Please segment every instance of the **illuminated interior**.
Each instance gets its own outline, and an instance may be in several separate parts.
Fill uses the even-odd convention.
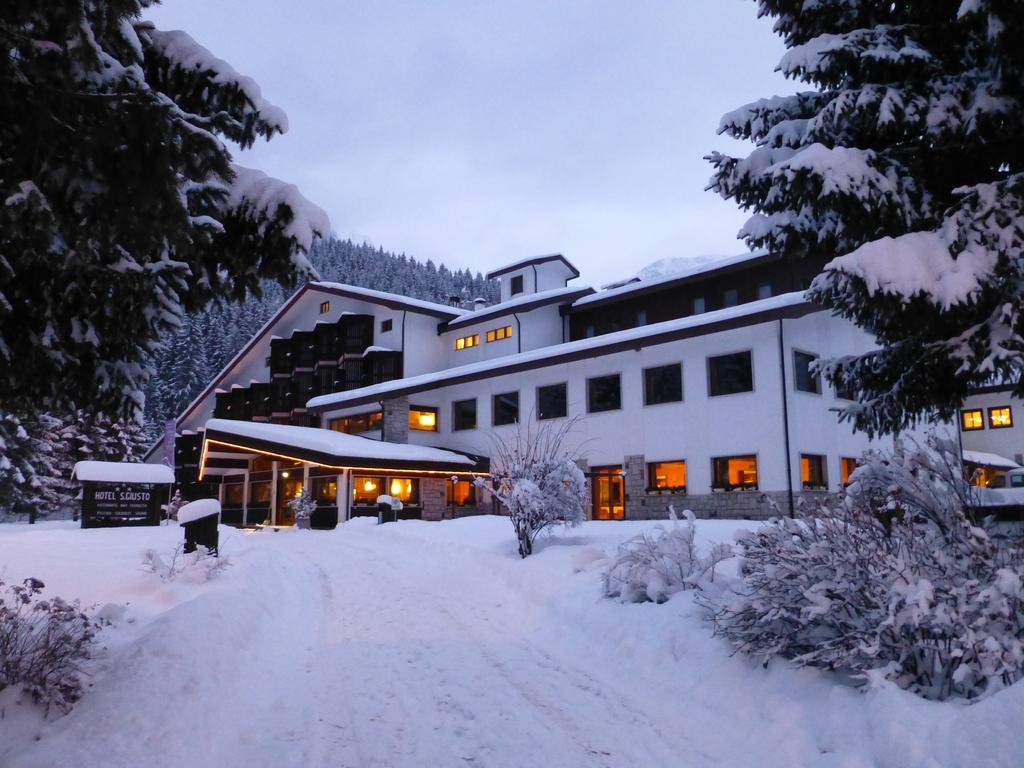
[[[802,454],[800,459],[801,479],[803,486],[815,488],[827,486],[826,473],[825,456]]]
[[[1004,407],[990,408],[988,412],[989,414],[989,424],[991,428],[1003,428],[1012,426],[1012,417],[1011,410],[1009,406]]]
[[[331,430],[348,434],[357,434],[369,431],[381,429],[382,420],[382,411],[374,411],[330,420],[328,425]]]
[[[512,337],[513,327],[510,325],[486,331],[486,339],[488,343]]]
[[[844,487],[850,484],[850,477],[859,464],[858,459],[846,457],[841,457],[840,461],[841,471],[841,480]]]
[[[381,495],[380,485],[381,479],[376,477],[356,476],[353,479],[353,499],[355,503],[370,504],[375,504],[378,496]]]
[[[453,503],[457,506],[473,506],[476,502],[476,490],[475,486],[471,481],[465,480],[460,480],[454,483],[450,482],[446,483],[447,495],[446,501],[449,505]]]
[[[391,478],[389,485],[389,495],[400,500],[405,504],[418,502],[419,498],[419,483],[418,479],[408,478]]]
[[[756,489],[758,480],[756,456],[744,456],[722,457],[713,459],[714,479],[714,488],[741,488]]]
[[[457,338],[455,342],[455,349],[460,350],[476,346],[479,344],[479,334],[474,334],[464,337]]]
[[[326,478],[311,478],[313,498],[319,503],[328,504],[335,504],[337,500],[337,482],[335,478],[326,477]]]
[[[686,476],[686,461],[677,461],[653,463],[649,465],[649,477],[650,487],[662,489],[685,487],[687,483]]]
[[[592,479],[593,519],[598,520],[615,520],[624,518],[624,485],[620,466],[607,466],[591,468]]]
[[[962,429],[965,431],[979,430],[984,428],[983,414],[981,409],[973,409],[971,410],[965,410],[961,411]]]
[[[421,431],[437,431],[438,425],[438,416],[437,409],[421,406],[415,406],[410,408],[408,420],[409,429]]]

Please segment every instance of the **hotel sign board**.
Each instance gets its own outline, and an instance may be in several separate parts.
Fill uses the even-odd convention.
[[[167,501],[170,485],[153,483],[103,482],[85,481],[83,485],[82,508],[82,528],[99,527],[160,525],[161,505]]]

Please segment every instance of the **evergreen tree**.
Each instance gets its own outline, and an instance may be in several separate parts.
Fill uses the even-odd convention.
[[[951,417],[971,387],[996,378],[1016,382],[1018,396],[1024,393],[1024,188],[1024,9],[1018,0],[914,0],[898,3],[856,0],[759,0],[760,14],[773,17],[788,49],[778,68],[786,75],[810,84],[815,90],[757,101],[724,116],[720,131],[758,146],[744,159],[714,153],[711,188],[754,213],[739,233],[752,248],[765,248],[789,257],[830,260],[808,295],[876,336],[878,351],[832,361],[825,372],[835,385],[856,392],[859,399],[842,414],[870,433],[904,428],[929,413]]]
[[[9,0],[0,6],[0,34],[5,52],[0,59],[0,311],[0,400],[8,411],[69,411],[79,405],[123,414],[140,406],[148,359],[160,339],[216,297],[237,300],[259,290],[261,278],[289,283],[312,273],[306,254],[315,236],[328,231],[326,216],[287,184],[233,164],[228,142],[243,148],[287,130],[286,115],[263,98],[258,87],[181,31],[163,32],[139,16],[153,0]]]

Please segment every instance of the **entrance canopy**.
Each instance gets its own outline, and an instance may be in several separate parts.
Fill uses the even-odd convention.
[[[1006,470],[1020,468],[1019,464],[1002,456],[992,453],[969,450],[963,450],[963,461],[967,463],[989,468]]]
[[[206,423],[200,467],[200,478],[210,468],[218,466],[210,454],[252,454],[303,462],[334,469],[399,470],[423,473],[450,474],[485,474],[490,466],[487,458],[445,449],[381,441],[319,428],[219,419],[211,419]]]

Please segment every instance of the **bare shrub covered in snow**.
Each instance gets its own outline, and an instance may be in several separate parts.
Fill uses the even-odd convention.
[[[309,520],[317,508],[317,503],[309,490],[304,489],[301,494],[297,496],[287,504],[292,510],[296,520]]]
[[[66,713],[82,694],[81,665],[89,657],[96,630],[95,624],[80,608],[77,602],[69,603],[58,597],[43,599],[40,594],[44,586],[42,582],[29,578],[22,585],[8,586],[0,578],[0,690],[17,684],[48,711],[52,705]]]
[[[1001,535],[971,523],[965,504],[971,496],[960,467],[956,444],[933,436],[924,447],[913,445],[891,456],[873,455],[855,472],[852,485],[841,502],[803,520],[775,519],[756,531],[740,534],[742,586],[709,602],[717,633],[727,637],[737,649],[766,659],[778,654],[804,665],[851,671],[869,682],[886,678],[929,699],[972,698],[998,690],[1024,676],[1024,544],[1020,538]]]
[[[555,525],[577,525],[585,519],[586,483],[584,475],[567,448],[567,439],[574,422],[571,420],[556,428],[547,423],[539,427],[519,424],[508,441],[496,441],[492,456],[493,468],[490,486],[478,477],[476,485],[496,497],[507,511],[516,533],[520,556],[525,558],[532,553],[534,541],[541,532]]]
[[[673,593],[698,587],[701,581],[707,578],[713,580],[715,567],[720,562],[733,556],[732,547],[726,544],[714,544],[706,554],[701,554],[695,541],[696,527],[693,511],[684,510],[685,521],[680,524],[674,509],[669,506],[671,522],[668,527],[656,526],[653,534],[645,533],[632,538],[619,546],[617,557],[604,575],[604,591],[607,596],[618,597],[625,602],[665,602]]]
[[[158,576],[161,581],[167,582],[182,579],[201,583],[211,580],[220,574],[231,563],[227,557],[220,557],[207,547],[199,546],[194,552],[184,553],[184,544],[180,544],[166,557],[155,549],[146,550],[143,555],[143,566],[145,570]]]

